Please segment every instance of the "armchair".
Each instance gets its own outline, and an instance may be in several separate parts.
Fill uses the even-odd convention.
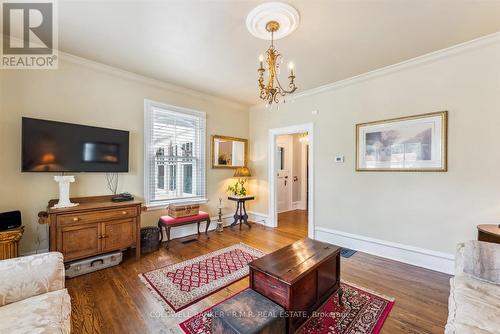
[[[62,253],[52,252],[0,261],[0,332],[5,333],[69,333],[71,309],[70,298],[68,293],[64,286],[64,267]]]

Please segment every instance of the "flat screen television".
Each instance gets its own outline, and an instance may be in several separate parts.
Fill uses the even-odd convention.
[[[125,131],[52,121],[23,117],[22,122],[22,172],[128,172],[129,160],[129,132]]]

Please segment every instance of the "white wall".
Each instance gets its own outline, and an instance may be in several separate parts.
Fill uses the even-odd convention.
[[[46,209],[47,201],[57,197],[57,186],[51,174],[20,173],[21,149],[20,143],[21,116],[25,116],[127,130],[131,132],[130,143],[130,172],[120,176],[119,191],[129,191],[141,199],[143,191],[143,115],[145,98],[161,102],[207,112],[207,196],[210,201],[203,209],[216,216],[218,198],[223,195],[233,171],[220,169],[214,170],[209,168],[209,136],[215,134],[248,138],[248,109],[243,106],[175,86],[159,82],[78,58],[61,55],[58,70],[0,70],[0,150],[1,154],[0,173],[0,212],[21,209],[26,230],[21,243],[21,254],[48,247],[46,227],[37,225],[37,212]],[[71,197],[110,194],[103,173],[89,174],[76,174],[76,180],[71,189]],[[143,225],[154,225],[163,211],[152,211],[143,214]],[[227,203],[226,213],[232,212],[235,203]],[[38,245],[37,235],[41,241]]]
[[[457,47],[319,89],[299,96],[292,102],[282,106],[279,111],[270,112],[261,105],[253,107],[250,112],[250,145],[253,175],[257,175],[250,185],[257,198],[251,205],[251,211],[268,214],[268,129],[314,122],[315,143],[314,170],[315,226],[323,231],[334,230],[365,237],[371,240],[381,240],[445,255],[454,253],[456,242],[475,238],[477,224],[500,222],[500,157],[498,139],[500,131],[500,35],[495,35]],[[359,123],[444,110],[449,110],[449,169],[448,173],[355,172],[355,124]],[[337,165],[334,161],[335,155],[345,155],[345,163]],[[297,83],[300,88],[300,72],[297,72]],[[318,115],[312,115],[311,110],[319,110]]]

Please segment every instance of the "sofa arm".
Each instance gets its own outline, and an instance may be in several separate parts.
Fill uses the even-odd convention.
[[[464,253],[465,245],[464,243],[460,243],[456,245],[455,265],[455,276],[461,276],[463,275],[464,263]]]
[[[58,252],[51,252],[49,253],[39,254],[0,261],[0,306],[2,306],[34,296],[57,290],[64,289],[64,272],[63,255]]]

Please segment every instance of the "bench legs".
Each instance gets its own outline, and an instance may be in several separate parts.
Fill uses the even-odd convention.
[[[208,235],[208,231],[211,221],[210,217],[209,219],[208,217],[206,221],[205,235],[209,236]]]
[[[170,237],[170,233],[171,227],[169,226],[165,226],[167,238],[166,246],[167,250],[169,247]]]
[[[168,226],[162,223],[161,224],[161,220],[158,221],[158,226],[160,230],[160,244],[162,243],[163,239],[162,227],[163,229],[164,227],[166,234],[167,238],[166,245],[167,250],[170,247],[168,247],[170,240],[170,232],[171,226]]]
[[[163,240],[163,237],[162,228],[164,228],[166,233],[167,238],[166,245],[166,249],[169,249],[170,235],[170,231],[172,227],[187,225],[190,223],[170,226],[163,224],[160,219],[158,222],[158,226],[160,230],[160,244]],[[198,237],[201,233],[200,230],[200,226],[201,222],[206,221],[205,234],[209,239],[208,234],[208,230],[211,222],[210,217],[206,219],[195,222],[191,222],[193,223],[197,223],[197,231]]]
[[[201,234],[200,230],[200,226],[201,222],[205,221],[206,223],[205,231],[205,235],[209,236],[208,235],[208,230],[211,222],[210,218],[206,218],[208,219],[198,221],[197,224],[197,234],[199,235]]]

